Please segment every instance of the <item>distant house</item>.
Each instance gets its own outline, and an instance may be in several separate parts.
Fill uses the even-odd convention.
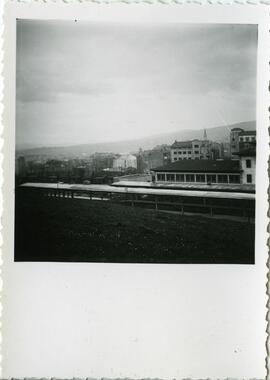
[[[139,153],[137,156],[138,164],[138,168],[139,172],[146,172],[150,170],[155,167],[164,165],[165,163],[170,162],[170,148],[168,145],[164,144],[156,146],[152,149],[148,150],[144,150],[140,149]]]
[[[152,169],[152,178],[157,183],[186,183],[209,184],[240,184],[242,180],[240,162],[237,160],[180,160],[164,166]]]
[[[135,155],[127,154],[121,154],[113,160],[113,169],[117,171],[121,171],[131,168],[137,169],[137,159]]]

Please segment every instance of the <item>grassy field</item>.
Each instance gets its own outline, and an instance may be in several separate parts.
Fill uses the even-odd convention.
[[[175,263],[254,263],[254,224],[223,220],[217,220],[196,216],[184,216],[114,204],[108,202],[71,199],[29,198],[20,193],[16,198],[15,239],[15,261],[60,261],[105,262]]]

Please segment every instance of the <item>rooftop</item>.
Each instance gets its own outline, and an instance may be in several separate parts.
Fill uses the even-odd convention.
[[[209,140],[193,139],[192,140],[180,141],[175,141],[171,146],[171,148],[192,148],[193,143],[203,143],[201,144],[209,143]]]
[[[187,141],[176,141],[172,144],[171,148],[192,148],[192,144],[191,140]]]
[[[231,131],[245,131],[241,128],[237,127],[236,128],[232,128]]]
[[[256,135],[256,131],[254,130],[250,131],[243,131],[239,133],[239,136],[254,136]]]
[[[200,173],[198,172],[225,173],[234,173],[232,172],[239,173],[240,171],[240,164],[238,160],[181,160],[159,167],[150,169],[154,171],[173,172],[195,172]]]
[[[133,181],[121,180],[117,182],[115,182],[110,186],[118,187],[141,188],[169,189],[176,190],[187,190],[192,191],[197,190],[210,191],[237,192],[251,193],[255,193],[255,184],[215,184],[183,183],[157,183],[141,181]]]

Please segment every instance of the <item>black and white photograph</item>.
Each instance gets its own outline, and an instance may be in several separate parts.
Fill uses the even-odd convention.
[[[16,19],[16,80],[15,261],[107,262],[120,263],[255,264],[256,140],[256,90],[258,25],[238,24],[130,23],[50,20]]]
[[[269,89],[269,7],[244,1],[239,4],[188,4],[179,0],[152,1],[38,1],[8,1],[5,8],[3,46],[3,94],[2,115],[3,128],[0,182],[4,188],[0,198],[3,289],[1,327],[2,335],[0,376],[4,379],[169,380],[234,380],[265,379],[270,362],[267,351],[268,257],[268,227]]]

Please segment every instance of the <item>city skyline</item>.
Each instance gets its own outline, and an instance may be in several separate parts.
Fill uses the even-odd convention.
[[[248,120],[255,120],[257,25],[169,25],[157,26],[131,25],[128,30],[126,24],[113,24],[101,25],[77,21],[47,21],[17,20],[17,88],[16,121],[16,145],[30,145],[42,146],[110,142],[137,139],[187,129],[200,129],[235,123]]]

